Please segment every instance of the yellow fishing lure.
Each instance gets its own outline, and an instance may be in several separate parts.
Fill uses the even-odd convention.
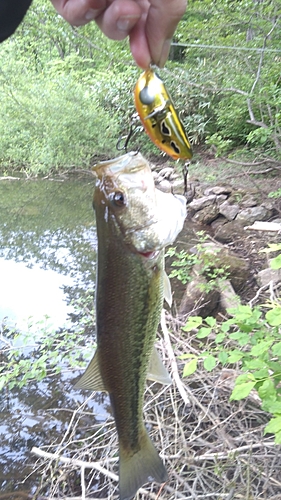
[[[164,83],[151,67],[141,75],[136,84],[134,93],[135,105],[141,121],[146,132],[157,147],[169,155],[175,160],[180,159],[187,160],[192,158],[192,152],[191,147],[182,123],[175,108],[172,100],[166,88]]]

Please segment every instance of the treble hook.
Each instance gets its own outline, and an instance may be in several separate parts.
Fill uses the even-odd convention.
[[[137,122],[139,122],[138,115],[137,113],[134,113],[131,118],[131,120],[128,133],[125,135],[120,135],[117,142],[116,147],[118,151],[124,150],[127,154],[127,150],[128,144],[130,140],[135,134],[139,130],[144,127]],[[124,141],[124,144],[122,144],[122,141]]]

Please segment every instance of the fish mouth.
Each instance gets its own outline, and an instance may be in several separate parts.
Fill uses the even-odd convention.
[[[157,258],[159,254],[159,251],[155,250],[151,250],[153,251],[142,252],[138,252],[139,254],[140,255],[149,260],[151,260]]]

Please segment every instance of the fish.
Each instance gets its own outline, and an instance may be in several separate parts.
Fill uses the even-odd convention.
[[[168,478],[165,467],[148,434],[143,419],[143,407],[146,378],[168,385],[171,380],[154,345],[162,308],[164,295],[171,304],[171,291],[168,279],[164,269],[165,246],[172,243],[182,228],[186,215],[186,201],[184,197],[162,192],[156,188],[149,164],[140,153],[131,152],[117,158],[97,164],[94,168],[96,175],[93,205],[95,210],[98,246],[97,282],[96,287],[96,324],[97,346],[94,356],[83,375],[76,384],[76,388],[108,392],[117,430],[119,445],[119,500],[131,500],[141,486],[148,481],[165,482]]]

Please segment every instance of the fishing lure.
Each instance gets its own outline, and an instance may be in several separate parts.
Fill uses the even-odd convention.
[[[161,78],[156,74],[151,67],[141,75],[136,84],[134,93],[135,105],[144,129],[156,146],[176,160],[179,159],[187,160],[192,158],[192,150],[183,125],[175,108],[172,100]]]

